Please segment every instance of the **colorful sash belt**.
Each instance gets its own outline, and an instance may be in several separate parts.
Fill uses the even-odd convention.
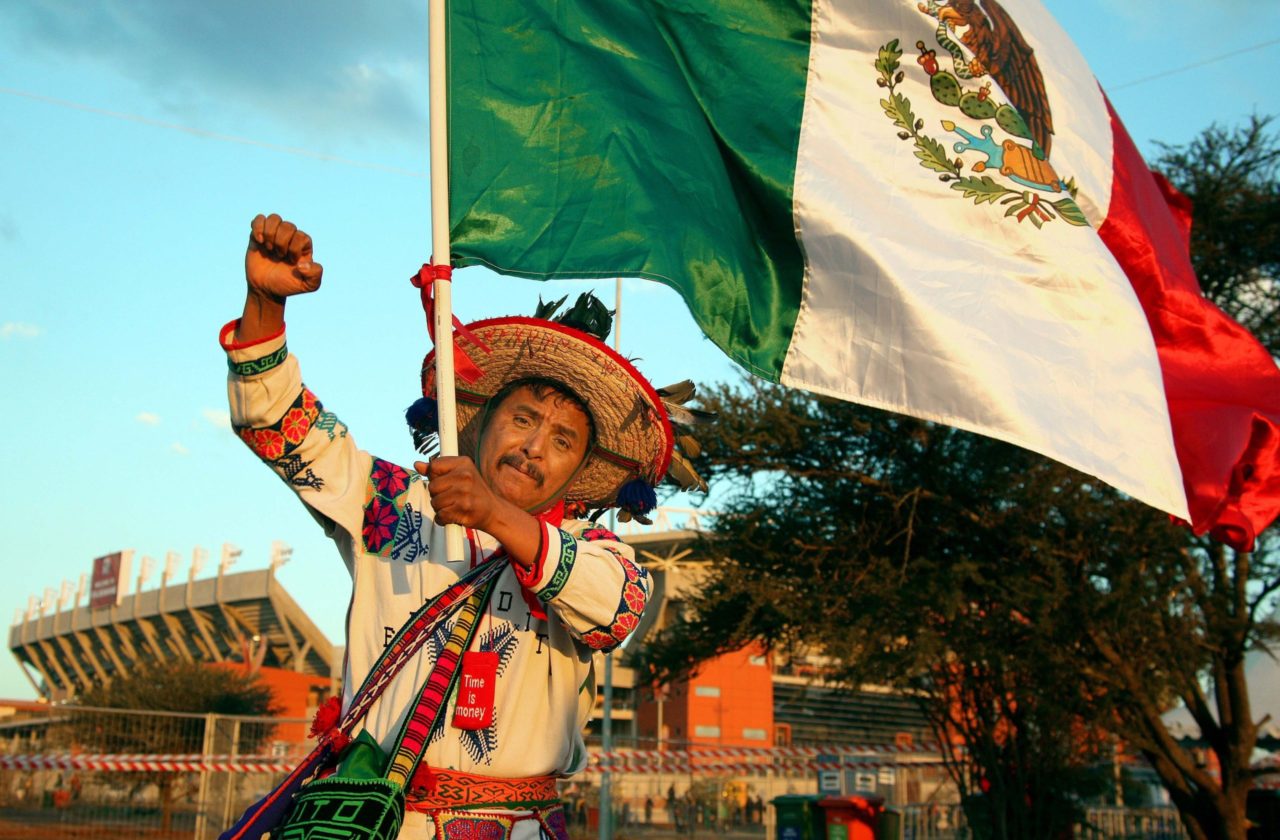
[[[555,776],[547,776],[507,779],[470,774],[464,772],[432,768],[431,772],[435,780],[435,791],[420,797],[411,794],[406,807],[413,811],[432,811],[442,809],[459,809],[483,807],[492,809],[529,810],[546,807],[559,802]]]

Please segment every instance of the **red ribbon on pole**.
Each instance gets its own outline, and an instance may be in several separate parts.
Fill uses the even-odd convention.
[[[420,290],[421,301],[426,317],[428,333],[433,343],[438,343],[435,333],[434,324],[435,305],[433,287],[437,279],[450,280],[452,275],[452,265],[423,264],[420,270],[410,278],[411,284]],[[470,384],[482,378],[483,371],[467,353],[457,345],[455,335],[455,374]],[[490,352],[490,348],[465,326],[455,315],[452,320],[455,333],[464,337],[473,345],[486,353]]]

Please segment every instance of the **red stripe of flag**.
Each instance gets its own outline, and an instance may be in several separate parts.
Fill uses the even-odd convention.
[[[1207,533],[1238,550],[1251,551],[1257,535],[1280,514],[1280,371],[1268,351],[1245,329],[1202,295],[1189,258],[1189,202],[1161,177],[1150,171],[1108,100],[1113,136],[1114,178],[1109,212],[1099,234],[1130,280],[1150,324],[1161,366],[1174,437],[1195,534]]]

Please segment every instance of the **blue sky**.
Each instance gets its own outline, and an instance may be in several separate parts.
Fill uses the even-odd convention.
[[[427,343],[421,310],[406,278],[429,256],[425,1],[360,4],[324,2],[140,0],[15,0],[0,7],[0,380],[3,468],[0,472],[0,549],[5,575],[5,616],[90,569],[93,557],[128,547],[157,559],[178,550],[184,578],[195,545],[210,550],[209,576],[224,541],[244,549],[235,570],[265,567],[273,539],[295,548],[280,580],[333,640],[340,642],[349,582],[331,547],[286,490],[233,438],[226,423],[224,358],[215,344],[218,326],[237,315],[243,299],[242,254],[249,221],[256,212],[277,210],[313,233],[326,278],[322,292],[289,305],[290,345],[301,357],[308,385],[352,428],[362,445],[385,458],[412,458],[400,411],[415,397],[417,371]],[[1280,4],[1249,2],[1048,0],[1047,5],[1084,53],[1144,153],[1154,153],[1154,141],[1185,142],[1211,123],[1238,124],[1251,113],[1280,113],[1270,67],[1280,59]],[[624,283],[622,346],[658,384],[690,376],[706,382],[735,378],[737,370],[700,336],[676,295],[654,283]],[[536,296],[576,291],[582,284],[546,286],[469,269],[458,274],[455,303],[463,319],[531,312]],[[0,697],[33,697],[35,692],[8,655],[0,657]]]

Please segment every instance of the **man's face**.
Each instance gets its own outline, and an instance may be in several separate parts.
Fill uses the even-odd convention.
[[[530,386],[521,386],[513,391],[492,411],[479,443],[477,465],[482,476],[497,495],[526,510],[538,511],[564,490],[585,457],[589,438],[588,418],[582,409],[561,394],[548,390],[541,398]]]

